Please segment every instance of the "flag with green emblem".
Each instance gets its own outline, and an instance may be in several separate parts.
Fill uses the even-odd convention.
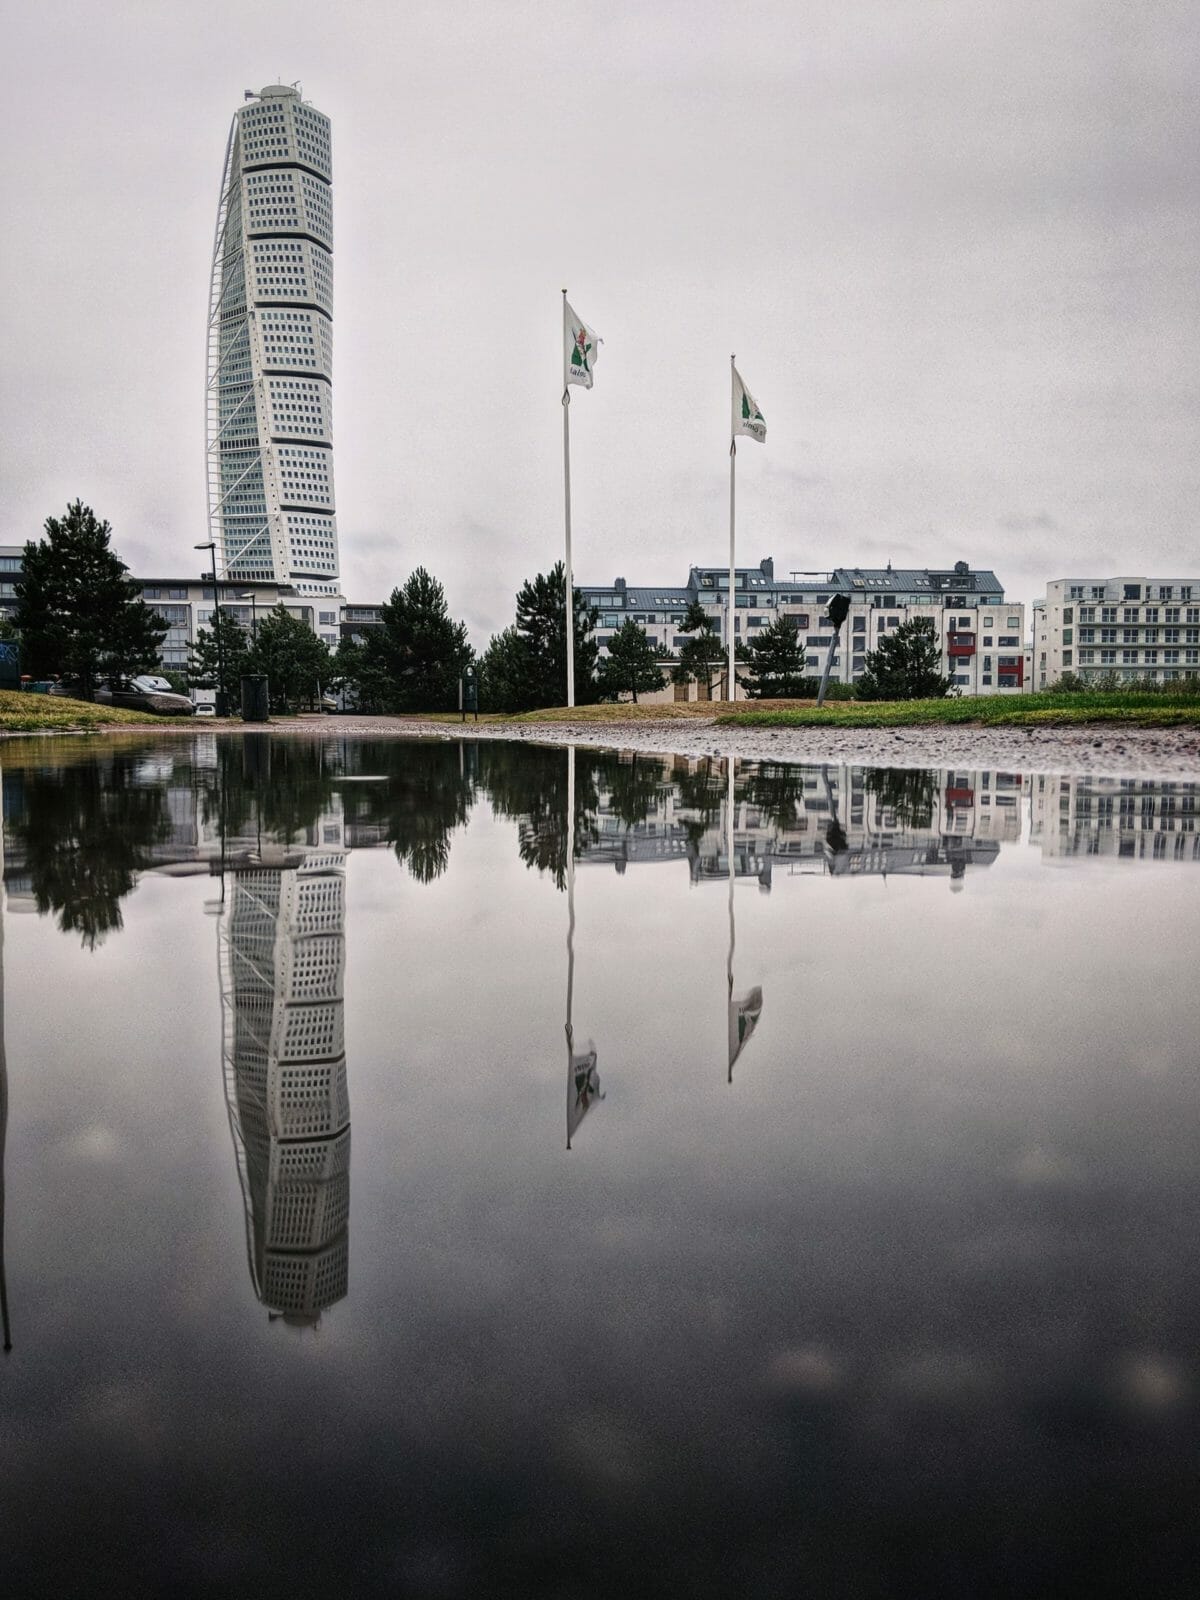
[[[565,304],[564,336],[565,342],[566,382],[589,388],[593,386],[593,371],[598,352],[598,344],[603,341],[575,314],[569,304]]]
[[[765,418],[734,366],[733,371],[733,433],[747,435],[760,442],[765,442],[766,430]]]

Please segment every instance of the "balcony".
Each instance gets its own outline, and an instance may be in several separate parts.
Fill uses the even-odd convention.
[[[976,637],[974,633],[957,632],[948,634],[947,654],[952,658],[968,658],[974,655],[976,648]]]

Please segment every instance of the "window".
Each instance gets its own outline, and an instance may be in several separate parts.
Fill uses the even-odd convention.
[[[1181,620],[1180,607],[1171,607],[1166,609],[1164,616],[1164,620],[1168,623],[1177,623]]]
[[[1080,622],[1093,622],[1096,620],[1095,615],[1095,606],[1080,607]]]
[[[1142,586],[1139,584],[1125,584],[1123,587],[1123,596],[1125,600],[1140,600],[1142,593]]]
[[[1064,628],[1062,634],[1062,642],[1064,646],[1070,646],[1073,642],[1073,628]],[[565,652],[565,643],[564,650]]]
[[[1101,623],[1115,623],[1117,619],[1117,608],[1114,606],[1105,606],[1101,608]]]
[[[1116,655],[1115,649],[1102,649],[1100,653],[1102,665],[1115,665]]]
[[[1159,600],[1169,600],[1172,596],[1172,585],[1159,586],[1158,593]]]
[[[960,616],[957,619],[957,627],[962,630],[969,630],[971,627],[971,618]],[[894,619],[889,618],[889,623],[894,625],[898,622],[898,618]]]
[[[992,627],[994,624],[994,620],[992,616],[985,616],[983,620],[983,626],[988,627]],[[1066,620],[1070,620],[1070,617],[1069,613],[1065,613]]]
[[[855,633],[864,632],[866,628],[866,618],[862,616],[855,616],[852,620],[852,628]]]
[[[332,612],[319,612],[319,626],[331,627],[336,625],[337,619],[336,614]]]
[[[143,599],[152,599],[156,600],[161,598],[161,591],[159,587],[144,586],[141,591]]]
[[[1144,621],[1149,624],[1155,624],[1159,622],[1159,608],[1155,607],[1147,607],[1144,612]],[[1125,620],[1137,621],[1137,613],[1135,608],[1132,612],[1127,612]]]
[[[993,679],[991,673],[986,673],[982,675],[981,681],[984,686],[988,686],[992,685]]]
[[[1020,616],[1009,616],[1006,620],[1006,625],[1011,629],[1020,627]],[[1070,615],[1064,617],[1064,621],[1071,621]]]
[[[1071,667],[1073,664],[1073,653],[1071,649],[1065,649],[1062,654],[1062,658],[1064,667]],[[565,644],[564,649],[565,652]]]
[[[1071,624],[1073,621],[1073,608],[1069,607],[1063,609],[1062,620],[1064,624]],[[1019,626],[1018,622],[1010,618],[1008,622],[1008,627]]]
[[[1009,636],[1000,636],[998,640],[998,645],[1000,649],[1017,647],[1020,643],[1019,636]]]

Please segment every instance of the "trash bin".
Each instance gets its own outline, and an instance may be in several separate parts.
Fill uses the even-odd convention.
[[[240,678],[241,698],[241,717],[244,722],[266,722],[269,718],[268,676],[264,674],[247,674]]]

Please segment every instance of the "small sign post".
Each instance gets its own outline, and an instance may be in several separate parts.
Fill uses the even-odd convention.
[[[827,617],[833,628],[833,633],[830,643],[823,671],[816,703],[818,708],[823,706],[834,657],[839,641],[840,629],[848,613],[850,606],[850,597],[843,593],[835,593],[830,598],[827,609]]]
[[[462,722],[465,723],[468,710],[474,714],[474,720],[478,722],[478,684],[474,666],[468,666],[460,679],[459,688],[459,706]]]

